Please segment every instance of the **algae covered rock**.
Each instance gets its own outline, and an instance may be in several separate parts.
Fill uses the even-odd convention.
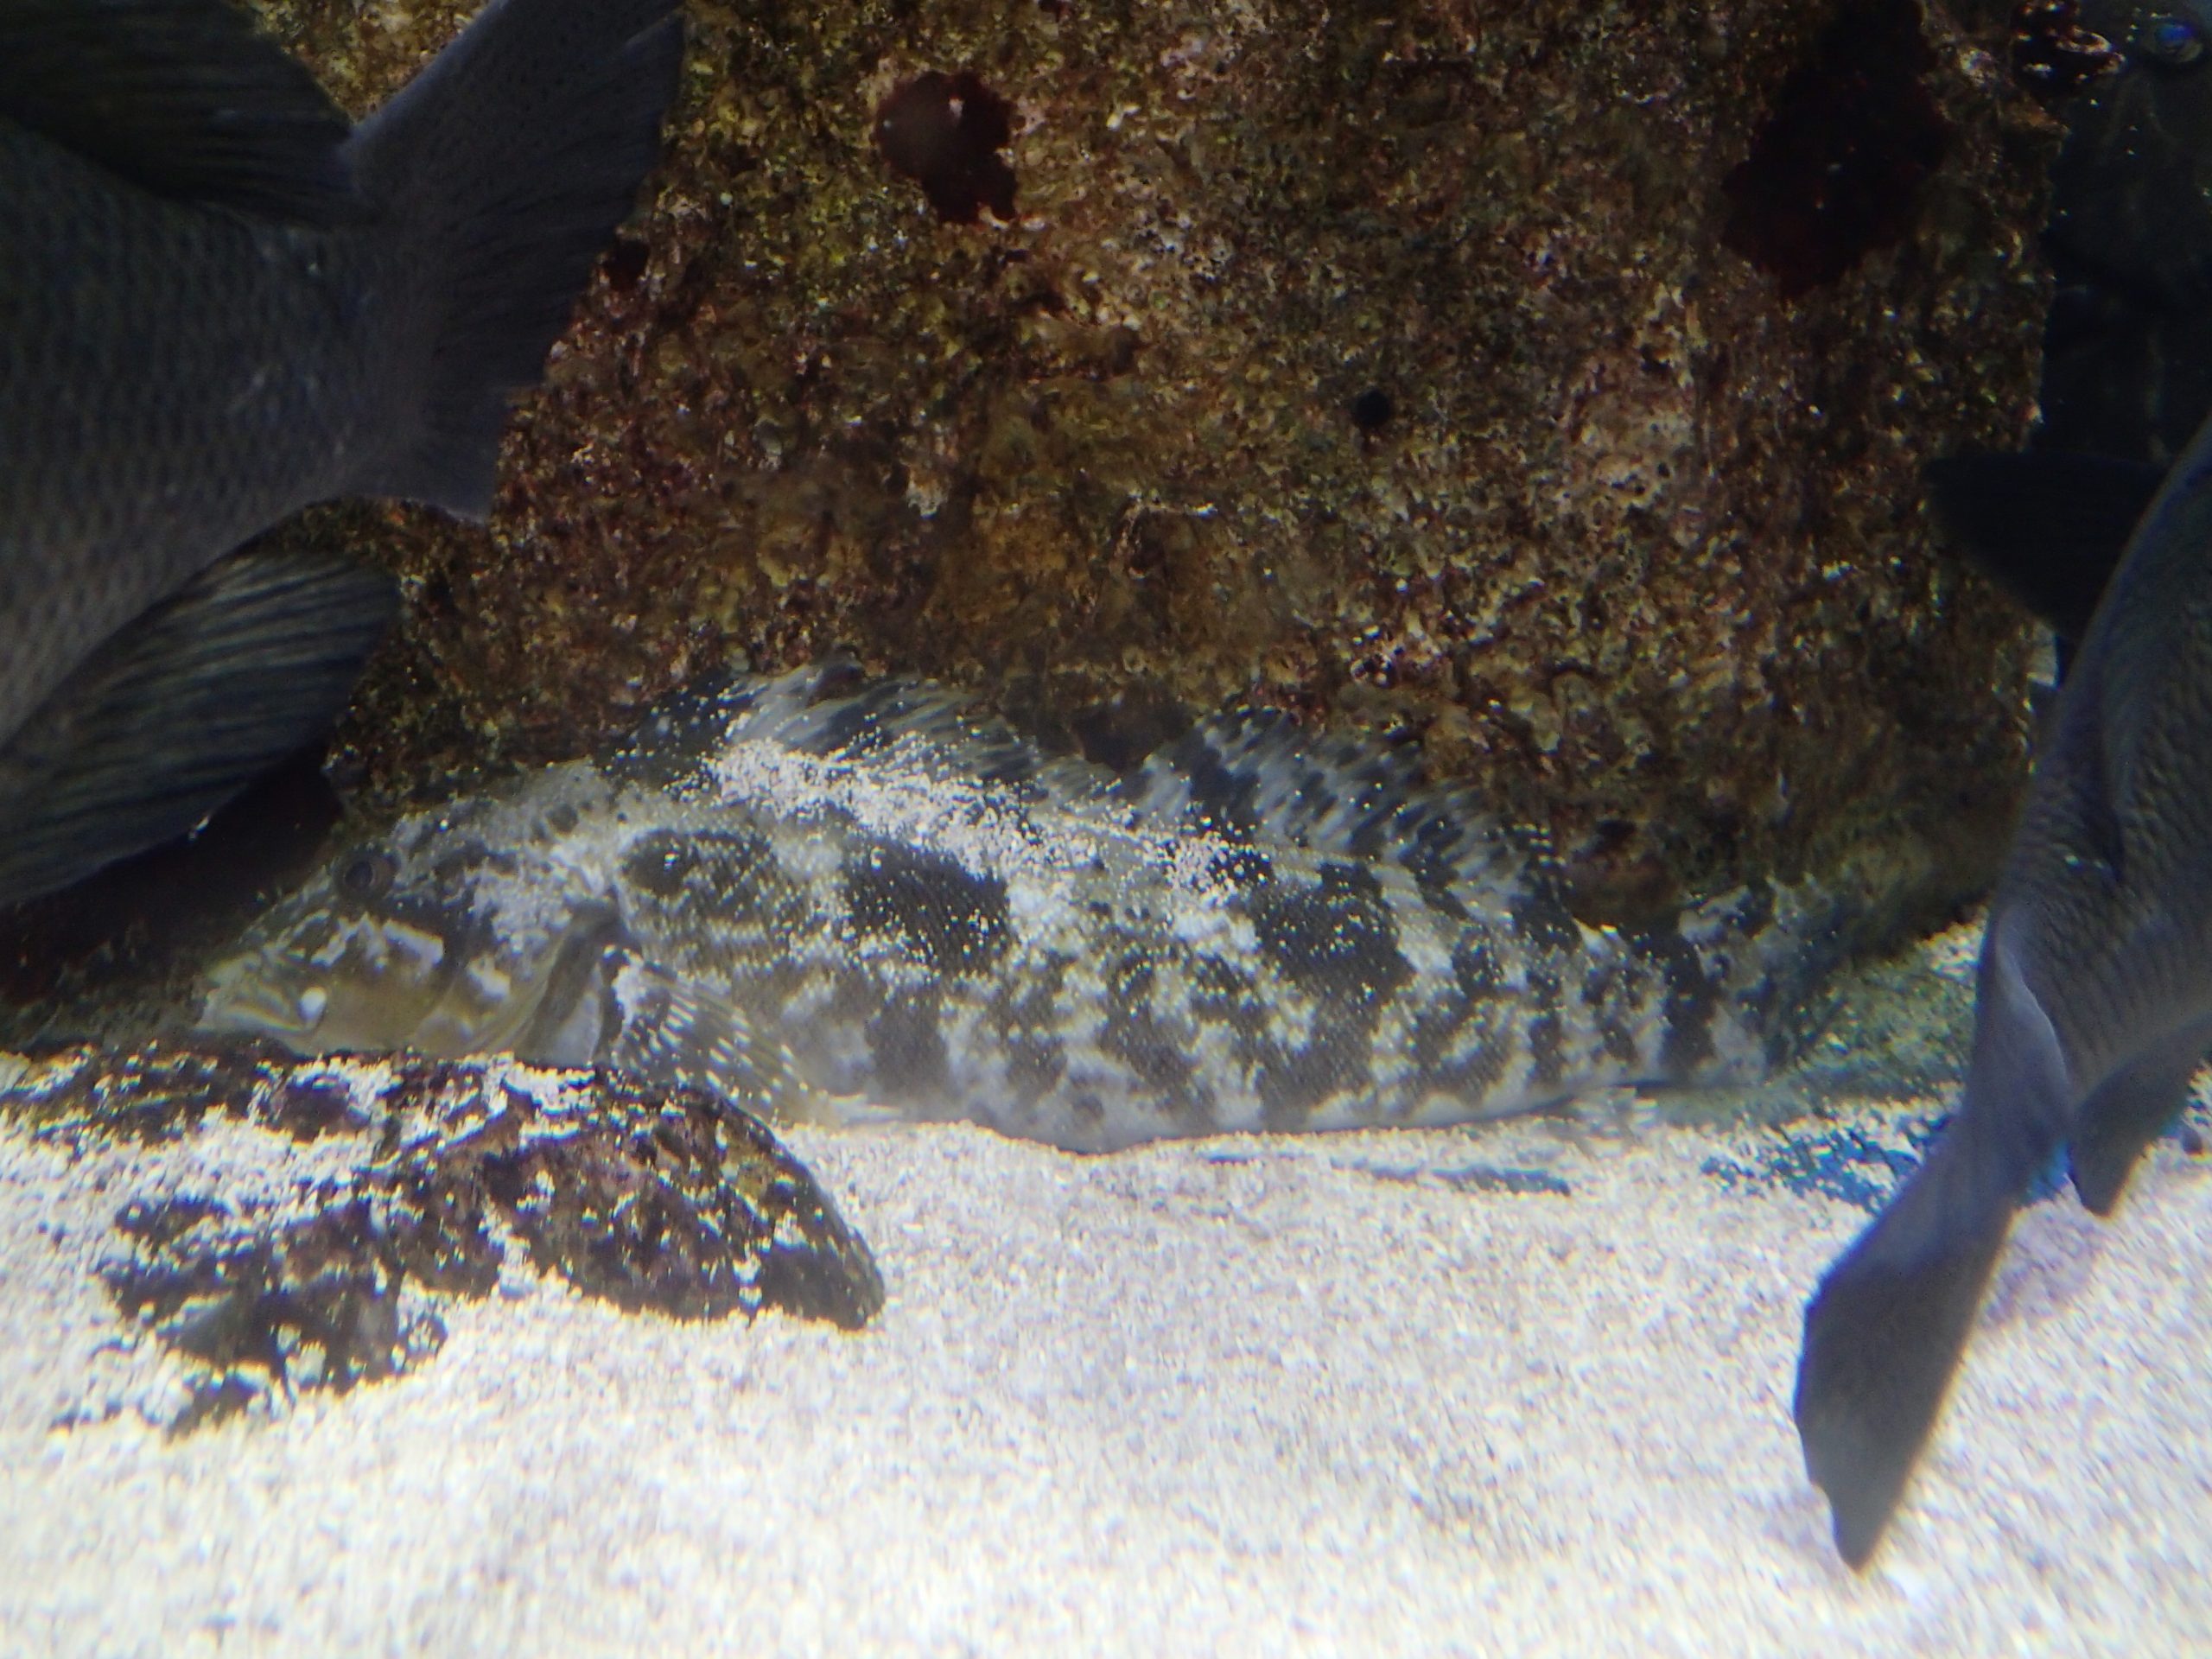
[[[1237,698],[1419,737],[1435,771],[1475,777],[1500,809],[1554,832],[1591,918],[1630,917],[1702,883],[1873,858],[1904,899],[1943,903],[1992,869],[2024,762],[2024,639],[2004,603],[1931,548],[1917,468],[1951,448],[2015,447],[2027,427],[2047,282],[2031,252],[2059,124],[2013,83],[2004,10],[1952,1],[1438,0],[1387,9],[1303,1],[700,4],[658,192],[604,265],[577,326],[511,431],[499,512],[483,531],[394,508],[326,511],[289,533],[371,547],[406,575],[411,618],[347,730],[378,779],[404,789],[443,762],[573,753],[676,680],[739,653],[766,670],[852,646],[871,666],[980,687],[1009,714],[1109,759],[1187,710]],[[454,29],[459,10],[269,0],[264,10],[354,109],[368,107]]]
[[[175,1363],[151,1408],[177,1427],[304,1389],[343,1390],[404,1373],[436,1351],[447,1335],[442,1308],[499,1289],[515,1249],[537,1271],[625,1309],[707,1319],[774,1309],[857,1329],[882,1306],[883,1286],[868,1247],[802,1166],[757,1121],[715,1097],[690,1090],[644,1090],[607,1071],[559,1071],[497,1060],[295,1058],[161,1043],[127,1052],[81,1046],[35,1060],[10,1059],[0,1115],[69,1155],[54,1214],[89,1213],[91,1229],[57,1224],[54,1236],[91,1262],[136,1340],[149,1339]]]

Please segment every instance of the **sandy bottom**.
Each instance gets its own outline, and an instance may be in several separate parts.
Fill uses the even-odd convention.
[[[116,1325],[47,1200],[54,1154],[0,1126],[0,1647],[6,1654],[1960,1654],[2205,1651],[2212,1640],[2212,1300],[2204,1286],[2212,1168],[2162,1146],[2113,1226],[2100,1227],[2064,1198],[2028,1214],[1904,1520],[1864,1578],[1836,1564],[1787,1412],[1803,1296],[1866,1212],[1823,1197],[1714,1179],[1708,1160],[1753,1158],[1772,1141],[1669,1128],[1580,1147],[1527,1125],[1491,1132],[1223,1141],[1084,1161],[961,1128],[798,1133],[790,1140],[874,1243],[892,1294],[880,1322],[856,1336],[772,1314],[748,1327],[625,1316],[545,1281],[454,1312],[444,1351],[402,1381],[167,1440],[133,1413],[56,1428],[114,1354]]]

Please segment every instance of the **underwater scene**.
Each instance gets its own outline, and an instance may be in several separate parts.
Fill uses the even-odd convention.
[[[0,1654],[2179,1654],[2212,1651],[2212,8],[2196,0],[0,0]]]

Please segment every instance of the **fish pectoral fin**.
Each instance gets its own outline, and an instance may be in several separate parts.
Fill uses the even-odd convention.
[[[2013,1205],[1980,1193],[1956,1143],[1948,1141],[1936,1151],[1824,1278],[1808,1307],[1793,1408],[1809,1477],[1829,1497],[1838,1552],[1855,1568],[1870,1559],[1937,1417],[2013,1214]]]
[[[776,1123],[820,1120],[817,1093],[804,1081],[786,1045],[721,997],[689,983],[626,947],[615,946],[603,958],[610,1013],[595,1060],[660,1086],[684,1086],[707,1090]]]
[[[340,151],[351,124],[306,69],[259,29],[246,9],[220,0],[0,0],[0,115],[156,194],[305,224],[341,223],[362,211]]]
[[[2161,483],[2163,471],[2155,466],[2075,452],[1964,454],[1936,460],[1923,469],[1931,502],[1945,527],[1972,560],[2069,644],[2078,644],[2136,526]]]
[[[2176,1033],[2101,1083],[2084,1104],[2069,1151],[2070,1171],[2078,1196],[2087,1209],[2101,1217],[2111,1214],[2143,1152],[2174,1122],[2185,1104],[2192,1077],[2212,1045],[2212,1031],[2199,1024]]]
[[[331,556],[233,553],[117,634],[79,666],[0,749],[0,905],[23,901],[190,830],[259,774],[318,738],[342,709],[365,658],[380,639],[397,607],[396,586],[386,574]]]
[[[1838,1551],[1856,1568],[1870,1559],[1939,1414],[1986,1288],[2022,1197],[2066,1141],[2078,1096],[2059,1037],[2021,965],[2017,919],[2000,910],[1990,921],[1978,1005],[1975,1051],[1961,1104],[1929,1156],[1823,1278],[1807,1309],[1794,1408],[1809,1476],[1829,1497]]]

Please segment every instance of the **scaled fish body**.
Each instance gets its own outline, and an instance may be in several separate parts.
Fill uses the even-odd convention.
[[[1929,1157],[1824,1279],[1808,1310],[1795,1409],[1810,1475],[1829,1495],[1840,1551],[1856,1565],[1872,1554],[1936,1414],[2017,1206],[2034,1179],[2065,1151],[2080,1198],[2096,1214],[2110,1212],[2140,1154],[2182,1109],[2191,1075],[2212,1044],[2212,421],[2171,469],[2097,607],[2050,722],[2021,823],[1990,913],[1979,970],[1974,1043],[1961,1106]]]
[[[662,1082],[709,1084],[772,1109],[819,1111],[823,1096],[909,1118],[974,1118],[1010,1134],[1088,1150],[1218,1131],[1448,1122],[1529,1109],[1605,1084],[1699,1083],[1759,1075],[1790,1039],[1803,992],[1839,950],[1838,915],[1767,888],[1739,890],[1638,935],[1583,926],[1567,912],[1540,843],[1488,823],[1464,797],[1421,789],[1391,754],[1350,741],[1303,744],[1287,721],[1249,712],[1209,720],[1122,779],[1075,761],[1046,760],[999,727],[969,722],[942,691],[900,681],[841,690],[834,667],[737,685],[661,715],[609,760],[555,766],[508,792],[409,817],[282,903],[213,975],[204,1024],[272,1035],[301,1050],[416,1048],[442,1056],[505,1049],[546,1062],[609,1062]]]
[[[353,128],[306,73],[224,0],[0,0],[0,904],[31,896],[189,826],[265,766],[320,733],[393,607],[391,583],[341,559],[251,553],[237,570],[209,571],[247,538],[314,501],[348,494],[409,498],[478,518],[487,509],[507,394],[534,381],[607,236],[630,209],[674,86],[681,37],[671,0],[496,0],[394,99]]]

